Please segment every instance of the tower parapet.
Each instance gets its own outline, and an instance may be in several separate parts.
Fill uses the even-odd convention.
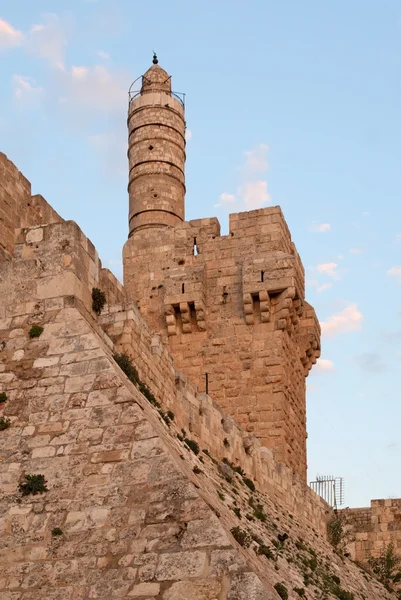
[[[185,177],[184,173],[185,157],[185,126],[183,98],[171,91],[171,78],[166,71],[159,66],[155,55],[152,65],[141,78],[141,91],[134,91],[136,81],[131,85],[128,118],[129,142],[128,148],[129,168],[129,236],[142,229],[155,228],[174,227],[184,220]]]

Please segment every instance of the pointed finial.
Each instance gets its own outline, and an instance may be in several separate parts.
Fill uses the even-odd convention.
[[[156,54],[153,50],[153,63],[154,65],[158,64],[158,59]]]

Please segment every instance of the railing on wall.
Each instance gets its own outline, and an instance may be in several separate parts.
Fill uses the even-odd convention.
[[[342,477],[326,476],[317,476],[316,481],[310,482],[309,486],[331,506],[336,509],[344,504],[344,481]]]

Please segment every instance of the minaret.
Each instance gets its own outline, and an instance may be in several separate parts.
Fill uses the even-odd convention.
[[[149,228],[159,228],[174,227],[184,220],[185,177],[184,173],[185,157],[185,125],[183,100],[171,91],[171,77],[158,64],[157,55],[153,55],[153,64],[142,77],[141,92],[130,91],[130,99],[128,115],[129,144],[128,148],[129,168],[129,237],[133,236],[137,231]]]

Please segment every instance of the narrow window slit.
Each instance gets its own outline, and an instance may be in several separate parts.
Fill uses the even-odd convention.
[[[262,269],[261,274],[261,282],[264,282],[264,272]]]
[[[184,295],[185,291],[185,285],[186,284],[182,283],[182,292]]]

